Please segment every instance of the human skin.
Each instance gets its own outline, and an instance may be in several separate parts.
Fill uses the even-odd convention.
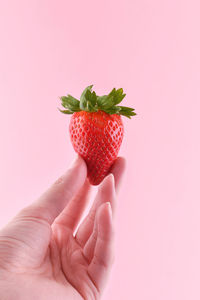
[[[98,191],[90,211],[77,230],[78,225],[88,203],[90,186],[87,177],[87,168],[83,159],[79,155],[65,174],[58,179],[39,199],[19,212],[0,232],[0,300],[7,300],[47,300],[81,300],[100,299],[108,279],[113,262],[114,254],[114,227],[113,218],[116,207],[116,190],[118,190],[125,165],[124,158],[118,158],[111,169],[111,174],[107,176],[99,186]]]

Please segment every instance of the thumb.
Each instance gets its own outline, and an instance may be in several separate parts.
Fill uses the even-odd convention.
[[[29,216],[40,219],[52,224],[54,220],[62,211],[66,206],[70,200],[80,189],[83,185],[86,179],[87,173],[87,168],[85,162],[79,155],[75,160],[66,172],[66,173],[56,180],[54,184],[35,202],[21,211],[18,216]]]
[[[9,256],[15,258],[18,256],[21,263],[24,264],[27,260],[25,259],[26,255],[30,258],[28,261],[34,263],[39,263],[43,260],[50,241],[51,233],[51,225],[55,218],[57,217],[67,204],[71,198],[81,187],[85,181],[87,173],[87,169],[84,160],[78,156],[74,163],[70,167],[65,174],[58,179],[37,201],[21,210],[0,232],[0,244],[9,244],[9,251],[5,250]],[[1,253],[1,246],[0,251]]]

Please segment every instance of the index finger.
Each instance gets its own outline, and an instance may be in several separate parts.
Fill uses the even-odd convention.
[[[114,175],[115,181],[115,186],[117,193],[119,190],[121,185],[122,177],[123,179],[123,174],[126,168],[126,161],[124,157],[118,157],[115,161],[111,168],[110,173],[112,173]]]
[[[46,221],[50,224],[52,224],[54,220],[62,211],[70,200],[79,190],[83,185],[86,179],[87,173],[87,168],[85,162],[79,155],[72,166],[68,169],[66,173],[59,178],[37,201],[32,204],[21,211],[20,214],[22,216],[29,216],[41,219]]]

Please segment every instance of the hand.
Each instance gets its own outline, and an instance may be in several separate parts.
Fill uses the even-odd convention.
[[[57,300],[100,299],[113,262],[113,216],[116,204],[115,187],[118,188],[124,168],[124,158],[118,158],[113,166],[111,172],[98,187],[98,192],[91,209],[75,234],[79,222],[88,203],[90,186],[87,179],[87,168],[82,158],[78,157],[75,162],[64,175],[57,180],[36,202],[25,208],[4,228],[0,232],[0,298],[6,300],[22,299],[31,300]]]

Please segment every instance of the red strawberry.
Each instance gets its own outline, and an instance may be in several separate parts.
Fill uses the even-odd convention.
[[[115,106],[120,103],[125,96],[123,93],[123,89],[113,89],[110,94],[102,96],[97,96],[95,92],[92,92],[92,86],[88,86],[83,92],[80,98],[80,101],[74,98],[70,95],[61,97],[62,105],[68,110],[62,110],[60,111],[66,114],[73,114],[71,118],[69,130],[72,143],[75,151],[84,158],[88,168],[88,177],[91,184],[95,185],[99,184],[108,173],[117,156],[122,142],[124,131],[121,115],[129,117],[136,115],[133,111],[134,109],[122,106]]]

